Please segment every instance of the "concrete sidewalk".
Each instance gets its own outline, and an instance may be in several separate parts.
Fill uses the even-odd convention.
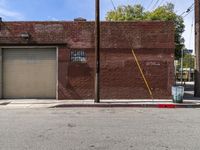
[[[135,107],[154,108],[200,108],[200,100],[185,100],[180,104],[176,104],[172,102],[173,101],[169,99],[155,100],[107,100],[101,100],[101,103],[94,103],[94,100],[51,100],[27,99],[20,99],[15,100],[13,99],[11,100],[1,100],[0,103],[0,109],[7,108],[52,108],[71,107]]]
[[[4,100],[0,100],[0,109],[3,108],[49,108],[70,107],[142,107],[149,108],[147,107],[154,108],[200,108],[200,98],[194,97],[194,90],[193,92],[194,86],[194,82],[187,82],[185,86],[185,92],[184,99],[182,104],[174,104],[171,99],[157,99],[153,100],[145,99],[136,99],[122,100],[124,99],[118,100],[114,99],[110,100],[101,100],[101,103],[98,104],[94,103],[94,100],[58,100],[48,99],[44,100],[38,99],[14,99],[8,100],[10,99]]]

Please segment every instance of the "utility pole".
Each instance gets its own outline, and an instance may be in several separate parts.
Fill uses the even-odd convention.
[[[99,86],[100,82],[100,3],[99,1],[101,0],[96,0],[95,9],[95,13],[96,11],[95,16],[95,65],[96,63],[95,71],[95,102],[98,103],[100,102],[100,84]]]
[[[181,53],[181,87],[183,84],[183,60],[184,54],[184,50],[182,48]]]
[[[195,83],[194,92],[194,96],[199,97],[200,97],[200,0],[195,0],[195,45],[196,61],[195,76]]]

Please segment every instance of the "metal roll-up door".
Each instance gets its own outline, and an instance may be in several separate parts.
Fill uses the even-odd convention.
[[[3,98],[18,98],[33,99],[31,98],[47,99],[51,98],[52,99],[56,98],[56,49],[32,49],[29,48],[25,49],[3,49]]]

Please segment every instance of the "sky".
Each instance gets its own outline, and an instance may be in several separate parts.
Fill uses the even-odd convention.
[[[75,18],[80,17],[86,18],[88,20],[94,20],[95,0],[0,0],[0,17],[5,21],[58,21],[62,20],[69,21]],[[180,15],[188,9],[194,2],[194,0],[117,0],[113,0],[115,7],[121,5],[125,5],[129,4],[131,5],[138,4],[142,4],[147,10],[151,10],[155,8],[160,5],[164,4],[168,2],[171,2],[175,4],[175,9],[176,13]],[[185,17],[184,16],[184,21],[186,26],[184,34],[186,48],[190,49],[194,49],[194,11],[193,11]],[[101,0],[101,20],[105,20],[105,16],[108,11],[113,9],[113,6],[111,0]],[[157,5],[155,4],[158,1]]]

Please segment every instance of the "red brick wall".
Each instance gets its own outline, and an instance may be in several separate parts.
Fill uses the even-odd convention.
[[[150,98],[147,88],[145,84],[137,66],[134,58],[132,54],[131,49],[101,49],[101,78],[100,82],[101,86],[101,98],[106,99],[117,99]],[[155,98],[170,98],[171,92],[171,86],[173,83],[173,56],[169,49],[136,49],[135,51],[142,68],[152,90]],[[68,68],[65,75],[65,79],[61,81],[59,85],[60,89],[66,89],[64,90],[60,90],[60,99],[90,99],[94,97],[94,49],[85,49],[88,58],[87,63],[68,63],[60,70],[64,70],[64,68]]]
[[[146,98],[150,98],[148,91],[138,69],[131,51],[132,47],[134,49],[147,79],[153,92],[154,98],[170,98],[171,88],[174,81],[173,73],[174,47],[174,28],[172,22],[102,22],[101,27],[101,78],[100,82],[101,86],[101,98],[106,99],[123,99]],[[94,97],[94,23],[92,22],[7,22],[2,25],[2,29],[0,32],[0,46],[9,45],[52,45],[59,46],[58,63],[58,93],[59,99],[90,99]],[[85,51],[87,55],[87,63],[78,63],[70,62],[70,51],[76,49],[86,50]],[[31,39],[27,41],[19,37],[22,32],[27,32],[31,35]]]
[[[66,44],[71,48],[94,48],[94,22],[7,22],[2,24],[1,23],[2,29],[0,32],[0,45],[23,44],[25,45],[30,44]],[[173,43],[174,35],[174,25],[170,22],[154,22],[103,22],[101,25],[101,48],[118,48],[128,48],[132,46],[134,48],[174,48],[174,41]],[[31,40],[27,41],[20,38],[20,33],[27,32],[31,35]]]

